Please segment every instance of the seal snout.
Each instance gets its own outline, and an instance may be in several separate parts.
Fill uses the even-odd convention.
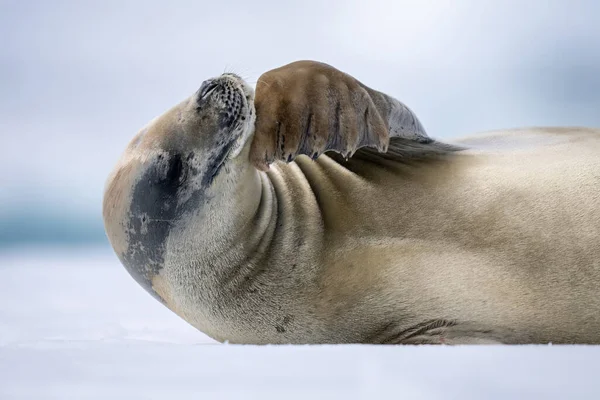
[[[220,76],[208,79],[203,82],[192,98],[192,103],[195,109],[196,117],[205,127],[208,120],[212,128],[208,129],[203,128],[204,132],[212,132],[217,139],[207,152],[220,154],[216,169],[227,159],[237,157],[245,146],[254,129],[255,114],[254,101],[254,89],[239,76],[233,73],[225,73]]]

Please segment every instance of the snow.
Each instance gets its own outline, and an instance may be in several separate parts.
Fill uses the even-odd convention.
[[[0,252],[0,399],[178,399],[182,398],[221,399],[373,399],[377,398],[438,399],[600,398],[600,346],[362,346],[358,345],[318,346],[243,346],[218,344],[194,329],[157,302],[139,287],[120,265],[114,255],[105,248],[55,249],[23,248]]]

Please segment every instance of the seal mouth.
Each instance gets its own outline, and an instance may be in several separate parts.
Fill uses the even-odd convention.
[[[240,102],[241,106],[234,110],[231,121],[232,131],[234,135],[232,146],[228,153],[226,158],[236,158],[241,152],[250,137],[254,131],[255,111],[254,106],[254,89],[249,85],[240,77],[233,73],[225,73],[220,77],[230,82],[235,89],[234,98]]]
[[[226,73],[215,79],[207,81],[203,84],[200,90],[199,96],[209,96],[221,88],[224,105],[223,123],[228,127],[231,137],[224,145],[215,158],[209,170],[207,177],[206,183],[212,182],[226,162],[239,156],[254,130],[255,111],[254,108],[254,89],[245,82],[242,78],[235,74],[231,73]],[[229,89],[228,93],[225,88]]]
[[[220,118],[220,122],[222,129],[228,129],[233,133],[240,129],[241,125],[244,125],[249,118],[253,117],[254,111],[254,89],[247,84],[242,78],[235,74],[231,73],[224,73],[221,76],[204,81],[196,94],[196,101],[199,110],[202,107],[204,102],[210,97],[217,97],[221,103]]]
[[[254,91],[242,78],[235,74],[231,73],[226,73],[221,76],[221,79],[231,82],[234,89],[234,102],[239,101],[241,107],[233,109],[234,113],[232,115],[232,124],[234,130],[246,122],[247,119],[253,115],[254,111],[253,109]]]

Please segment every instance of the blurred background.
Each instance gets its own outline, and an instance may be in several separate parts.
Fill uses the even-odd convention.
[[[446,139],[485,130],[536,125],[571,125],[600,126],[600,4],[596,1],[429,0],[399,1],[313,1],[281,2],[273,0],[233,1],[51,1],[1,0],[0,5],[0,118],[3,149],[0,159],[0,248],[97,246],[108,249],[101,218],[101,201],[106,177],[132,135],[148,121],[195,91],[204,79],[228,71],[237,72],[253,83],[262,72],[299,59],[313,59],[326,62],[407,103],[417,114],[431,136]]]
[[[129,140],[145,124],[197,90],[203,80],[226,71],[239,73],[253,84],[261,73],[302,58],[324,61],[401,100],[416,112],[431,137],[447,139],[493,129],[543,125],[600,127],[600,2],[596,0],[360,0],[236,0],[157,1],[153,0],[0,0],[0,303],[0,353],[11,367],[0,379],[0,398],[42,398],[53,392],[61,399],[69,387],[78,399],[84,391],[83,378],[97,386],[97,396],[108,397],[98,373],[113,383],[149,388],[165,382],[146,378],[167,371],[148,358],[131,356],[127,347],[110,347],[115,343],[214,343],[145,293],[120,265],[105,237],[101,214],[104,182]],[[528,392],[523,383],[551,390],[584,390],[595,381],[576,371],[536,380],[529,375],[556,366],[594,371],[591,359],[587,365],[580,356],[557,363],[539,357],[539,367],[512,361],[503,354],[482,352],[470,357],[453,357],[450,372],[434,382],[417,373],[409,373],[403,391],[420,383],[427,393],[437,381],[440,394],[459,384],[476,390],[486,385],[480,371],[492,371],[501,399],[509,383],[516,393]],[[167,370],[180,371],[184,354],[204,366],[204,380],[189,379],[210,388],[247,386],[262,371],[235,356],[229,365],[221,352],[211,359],[204,350],[172,347],[163,353],[176,355]],[[368,354],[358,359],[348,355],[345,387],[380,387],[380,375],[389,365]],[[478,368],[474,359],[493,360],[488,365],[502,365],[519,378],[511,380],[486,367]],[[406,369],[439,361],[415,352]],[[300,363],[303,374],[311,374],[335,383],[342,381],[324,377],[322,369]],[[99,357],[81,351],[69,352],[69,346],[84,349],[100,342]],[[267,385],[287,385],[278,370]],[[457,378],[457,370],[475,381],[471,384]],[[580,379],[564,385],[558,377]],[[267,358],[264,365],[284,365]],[[524,375],[516,364],[530,368]],[[329,366],[329,355],[319,365]],[[177,376],[177,386],[185,382]]]

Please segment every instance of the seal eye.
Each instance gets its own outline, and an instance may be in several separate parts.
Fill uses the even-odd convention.
[[[204,100],[217,88],[219,84],[213,80],[208,80],[203,82],[199,90],[198,99],[198,101]]]

